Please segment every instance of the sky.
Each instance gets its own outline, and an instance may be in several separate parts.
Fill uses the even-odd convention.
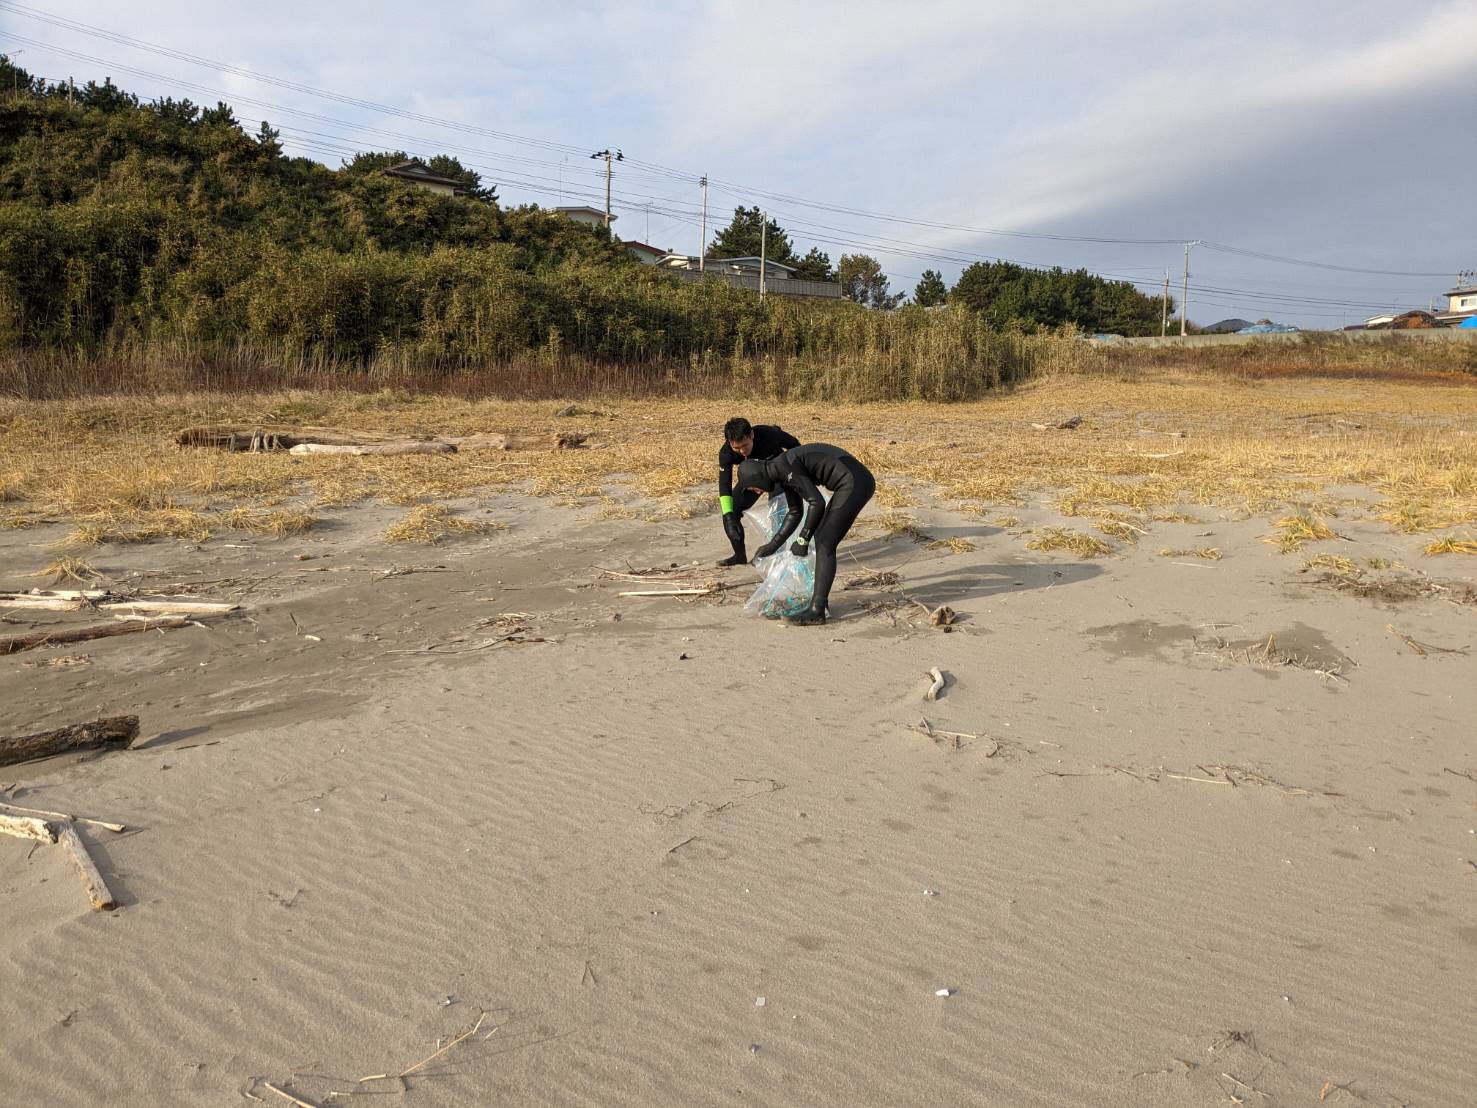
[[[1156,0],[937,0],[929,3],[732,0],[603,3],[334,0],[225,3],[0,0],[0,50],[38,76],[113,81],[140,96],[230,102],[252,131],[263,118],[279,129],[289,152],[335,165],[358,149],[454,154],[496,186],[503,204],[604,204],[603,164],[590,153],[617,148],[612,204],[620,237],[696,254],[701,238],[702,176],[708,176],[708,237],[741,205],[761,205],[788,231],[798,250],[878,257],[896,289],[911,291],[926,267],[952,280],[970,262],[1003,258],[1040,266],[1084,267],[1158,294],[1166,273],[1179,300],[1186,242],[1191,240],[1189,318],[1202,325],[1233,316],[1333,329],[1383,311],[1430,307],[1477,255],[1477,0],[1160,2]]]

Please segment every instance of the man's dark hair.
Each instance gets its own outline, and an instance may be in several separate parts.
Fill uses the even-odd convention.
[[[728,420],[724,426],[725,441],[730,443],[743,440],[753,433],[753,428],[749,421],[742,417],[735,417]]]

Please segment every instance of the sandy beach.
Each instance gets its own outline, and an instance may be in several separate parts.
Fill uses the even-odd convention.
[[[1469,559],[1421,560],[1419,538],[1351,519],[1321,549],[1391,567],[1377,578],[1417,586],[1352,596],[1267,545],[1268,520],[1205,509],[1107,560],[1027,550],[1003,528],[926,501],[916,512],[930,539],[966,538],[976,548],[958,555],[862,524],[844,550],[843,576],[895,570],[902,589],[837,589],[828,627],[794,629],[741,614],[755,570],[709,568],[724,549],[712,517],[645,524],[508,493],[461,505],[508,523],[506,530],[408,550],[380,542],[390,509],[340,508],[305,536],[108,547],[93,562],[130,590],[239,600],[243,611],[194,626],[0,658],[6,733],[133,711],[144,723],[133,750],[59,757],[0,770],[5,802],[127,823],[127,832],[82,831],[121,908],[96,914],[59,849],[0,838],[0,989],[14,1001],[0,1068],[7,1103],[61,1105],[288,1103],[542,1104],[1461,1105],[1477,1085],[1469,1032],[1477,1016],[1476,612]],[[3,587],[28,588],[38,549],[62,531],[0,531]],[[696,598],[618,596],[649,568],[730,586]],[[1020,528],[1062,520],[1040,499],[1015,510]],[[947,633],[924,614],[944,603],[960,617]],[[1219,560],[1159,555],[1169,547],[1218,549]],[[936,703],[923,700],[933,666],[949,681]],[[67,617],[12,611],[28,627]]]

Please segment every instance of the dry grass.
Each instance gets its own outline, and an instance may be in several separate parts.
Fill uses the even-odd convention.
[[[1285,554],[1299,551],[1307,542],[1332,540],[1338,537],[1328,526],[1315,516],[1307,513],[1299,513],[1278,519],[1273,525],[1279,533],[1268,537],[1265,541],[1277,544],[1280,552]]]
[[[869,522],[887,538],[904,538],[917,543],[929,543],[933,539],[922,529],[918,518],[909,513],[890,510],[885,510]]]
[[[507,525],[489,521],[476,521],[454,515],[449,507],[442,504],[423,504],[414,508],[399,522],[391,526],[385,533],[385,540],[392,542],[435,544],[452,535],[484,534],[502,529]]]
[[[1097,528],[1101,533],[1130,545],[1136,544],[1140,537],[1149,534],[1146,530],[1132,523],[1126,521],[1110,518],[1104,518],[1097,524]]]
[[[1028,549],[1043,551],[1066,550],[1080,557],[1094,557],[1105,556],[1114,552],[1112,546],[1095,537],[1082,532],[1060,527],[1045,527],[1035,532],[1027,544]]]
[[[1477,540],[1467,537],[1459,538],[1448,536],[1427,544],[1424,549],[1426,555],[1457,554],[1477,555]]]
[[[1304,571],[1320,570],[1339,574],[1351,577],[1359,576],[1363,570],[1350,558],[1325,553],[1306,560],[1303,567]]]
[[[1204,560],[1217,561],[1222,558],[1222,552],[1216,547],[1196,547],[1194,548],[1161,548],[1158,556],[1176,558],[1192,557]]]
[[[953,554],[962,554],[976,550],[976,545],[968,539],[957,536],[947,539],[930,541],[926,544],[926,548],[932,550],[947,550]]]
[[[62,555],[32,576],[49,578],[52,585],[75,585],[86,586],[102,579],[103,575],[85,560],[69,555]]]
[[[1440,532],[1477,524],[1477,389],[1384,380],[1240,380],[1171,371],[1140,375],[1064,375],[1043,379],[987,400],[956,405],[756,403],[703,400],[629,401],[612,418],[555,417],[562,403],[472,400],[398,393],[144,396],[73,401],[0,401],[0,480],[10,527],[44,516],[71,522],[78,542],[204,539],[236,508],[264,512],[287,503],[308,503],[313,511],[365,501],[411,505],[505,492],[532,492],[608,517],[667,519],[714,510],[712,462],[721,422],[733,413],[778,421],[807,439],[833,442],[855,453],[881,477],[878,503],[863,519],[911,539],[924,533],[902,510],[916,486],[1008,529],[1020,524],[1002,511],[1045,494],[1084,519],[1151,529],[1154,523],[1198,523],[1187,506],[1279,518],[1297,512],[1319,522],[1336,504],[1319,500],[1331,486],[1366,486],[1384,495],[1383,519],[1400,530]],[[397,434],[589,431],[591,449],[390,457],[247,455],[175,449],[169,436],[182,425],[264,422],[324,424]],[[1081,411],[1091,418],[1077,431],[1033,431],[1062,411]],[[657,505],[625,499],[628,490]],[[1274,541],[1307,542],[1290,533]]]
[[[284,509],[261,511],[245,507],[238,507],[222,513],[219,518],[221,525],[230,530],[260,534],[280,538],[301,534],[311,529],[318,520],[308,512],[298,509]]]

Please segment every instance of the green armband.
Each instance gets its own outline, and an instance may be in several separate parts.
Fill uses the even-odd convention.
[[[732,496],[727,495],[723,495],[719,497],[721,513],[725,515],[734,512],[734,504]]]

